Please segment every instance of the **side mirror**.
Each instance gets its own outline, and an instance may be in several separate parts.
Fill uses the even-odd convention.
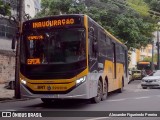
[[[11,49],[14,50],[15,49],[15,45],[16,41],[15,37],[13,37],[12,42]]]
[[[104,67],[103,63],[98,63],[98,68],[103,69],[104,69]]]

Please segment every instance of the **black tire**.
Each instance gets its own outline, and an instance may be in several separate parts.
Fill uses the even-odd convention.
[[[99,79],[98,83],[97,92],[97,96],[92,98],[91,97],[91,102],[94,103],[99,103],[102,99],[103,94],[102,85],[101,81]]]
[[[147,87],[142,87],[143,89],[147,89]]]
[[[122,93],[123,92],[124,82],[122,78],[122,84],[121,88],[118,89],[118,93]]]
[[[104,84],[104,92],[102,97],[102,101],[107,99],[108,93],[108,84],[105,79]]]

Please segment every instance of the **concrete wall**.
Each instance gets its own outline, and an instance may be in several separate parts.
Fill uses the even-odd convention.
[[[9,81],[9,80],[14,78],[15,72],[15,53],[14,53],[10,51],[5,51],[7,50],[3,51],[5,50],[0,50],[0,83],[3,83]]]
[[[12,51],[11,46],[12,40],[11,40],[4,38],[0,38],[0,50]]]

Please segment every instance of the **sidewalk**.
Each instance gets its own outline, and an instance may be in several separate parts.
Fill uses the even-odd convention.
[[[4,84],[0,84],[0,101],[7,100],[15,99],[13,98],[14,96],[14,90],[8,89],[7,90],[4,86],[6,85]]]

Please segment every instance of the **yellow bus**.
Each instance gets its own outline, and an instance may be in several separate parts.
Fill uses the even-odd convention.
[[[151,74],[153,72],[153,70],[157,70],[157,64],[155,64],[153,63],[153,66],[152,66],[152,62],[148,62],[148,61],[139,61],[139,62],[137,62],[137,68],[138,70],[144,70],[146,72],[147,75]],[[153,67],[153,68],[152,68]]]
[[[127,60],[127,47],[123,44],[107,31],[88,16],[83,14],[75,14],[73,15],[63,15],[53,16],[29,20],[23,23],[21,40],[20,43],[20,79],[19,77],[20,85],[20,92],[22,97],[26,97],[39,98],[45,103],[49,103],[57,100],[64,99],[90,99],[92,102],[97,103],[101,101],[106,99],[109,92],[116,90],[122,92],[124,85],[124,81],[128,79]]]

